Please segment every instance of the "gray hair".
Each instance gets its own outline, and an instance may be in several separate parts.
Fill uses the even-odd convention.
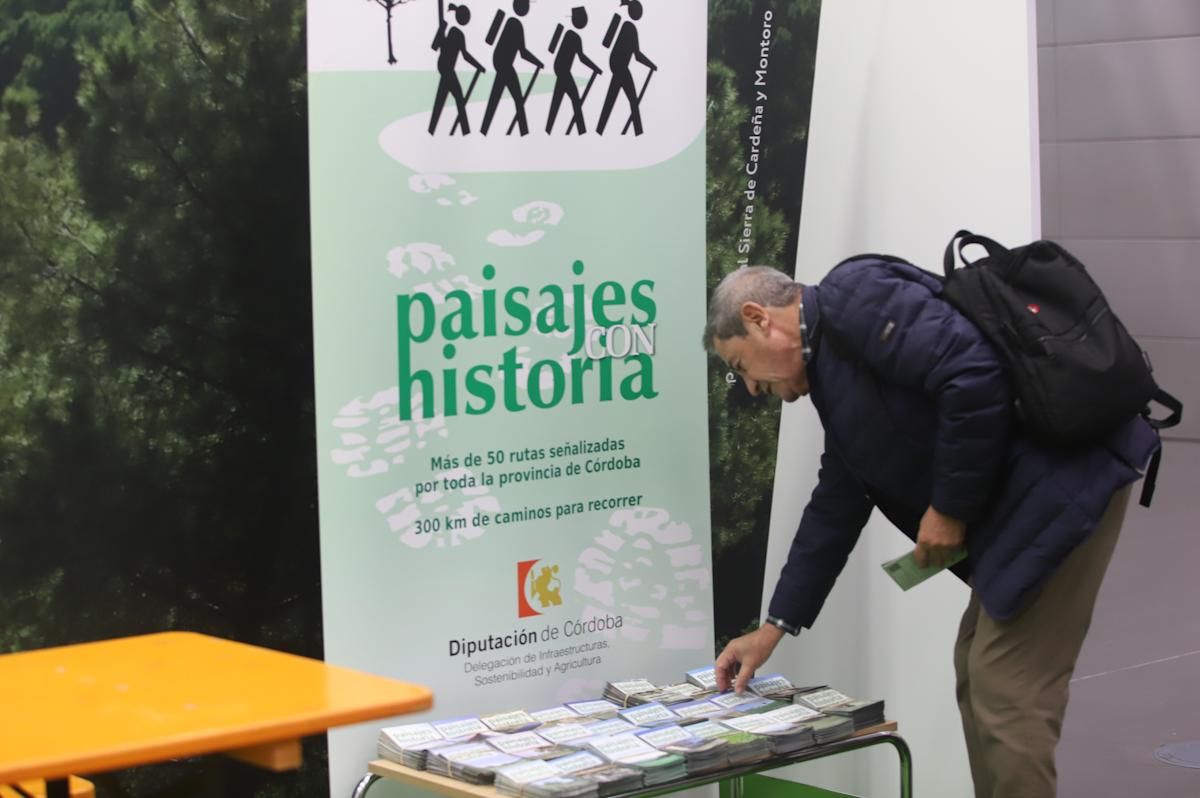
[[[786,274],[768,266],[746,266],[729,273],[721,280],[712,293],[702,343],[706,350],[712,351],[716,341],[747,335],[741,316],[741,307],[746,302],[754,302],[765,307],[786,307],[796,300],[803,287]]]

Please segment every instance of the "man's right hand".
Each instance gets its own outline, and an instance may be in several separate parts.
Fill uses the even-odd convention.
[[[732,685],[736,693],[745,693],[748,682],[758,669],[771,655],[784,633],[776,626],[764,623],[759,629],[735,639],[729,642],[715,662],[715,670],[717,686],[720,691],[726,690]]]

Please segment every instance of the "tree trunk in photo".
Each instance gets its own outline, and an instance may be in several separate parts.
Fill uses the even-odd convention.
[[[388,61],[389,65],[395,64],[397,60],[394,55],[393,47],[392,24],[392,10],[394,6],[393,0],[388,0],[386,7],[387,11],[388,54]]]

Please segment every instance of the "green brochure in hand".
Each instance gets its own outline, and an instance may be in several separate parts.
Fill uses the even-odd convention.
[[[962,548],[952,555],[944,566],[922,568],[918,566],[911,551],[901,556],[883,563],[882,567],[885,571],[902,589],[906,591],[948,567],[957,563],[966,558],[967,554],[966,549]]]

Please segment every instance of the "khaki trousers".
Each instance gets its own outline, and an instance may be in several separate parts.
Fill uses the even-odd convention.
[[[976,798],[1054,798],[1056,791],[1055,749],[1059,739],[1068,698],[1069,682],[1091,620],[1096,597],[1116,543],[1131,491],[1128,486],[1115,494],[1095,531],[1072,552],[1056,572],[1030,597],[1021,613],[1009,622],[996,622],[984,612],[974,590],[963,617],[955,647],[956,689]]]

